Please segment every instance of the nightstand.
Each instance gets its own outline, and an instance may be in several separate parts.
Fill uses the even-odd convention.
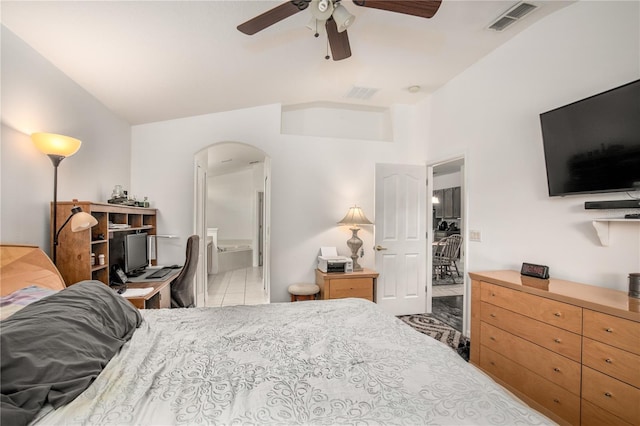
[[[319,299],[335,299],[353,297],[366,299],[375,302],[376,294],[376,282],[379,274],[372,270],[364,269],[360,271],[348,273],[324,273],[316,268],[316,283],[320,288],[320,294]]]

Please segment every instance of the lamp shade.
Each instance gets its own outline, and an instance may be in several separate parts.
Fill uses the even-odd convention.
[[[334,11],[332,16],[336,22],[338,32],[342,32],[346,30],[355,20],[355,16],[348,12],[346,8],[340,4],[337,4]]]
[[[372,222],[367,219],[361,208],[357,206],[352,206],[349,210],[343,219],[338,222],[339,225],[361,225],[372,224]]]
[[[94,226],[98,223],[96,218],[90,214],[85,212],[80,211],[72,216],[71,221],[71,228],[72,232],[78,232],[83,230],[88,229]]]
[[[50,133],[33,133],[31,136],[32,141],[41,152],[47,155],[53,155],[65,157],[68,157],[76,153],[79,149],[81,145],[81,141],[77,139],[67,136]]]

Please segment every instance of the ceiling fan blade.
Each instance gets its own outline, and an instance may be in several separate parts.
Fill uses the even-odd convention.
[[[359,6],[372,8],[410,15],[426,18],[430,18],[434,16],[438,10],[442,1],[443,0],[353,0],[353,3]]]
[[[351,57],[351,51],[347,31],[338,32],[337,25],[334,19],[332,17],[326,21],[326,27],[328,39],[334,61],[342,60]]]
[[[237,26],[237,29],[243,33],[248,35],[252,35],[278,22],[303,10],[308,7],[308,2],[304,1],[292,0],[282,4]]]

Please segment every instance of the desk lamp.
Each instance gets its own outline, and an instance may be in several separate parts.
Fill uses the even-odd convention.
[[[71,209],[71,214],[60,228],[61,229],[57,229],[57,177],[58,167],[61,161],[65,158],[74,155],[79,149],[81,145],[81,141],[77,139],[67,136],[49,133],[33,133],[31,138],[36,147],[50,158],[54,167],[54,188],[52,218],[53,220],[52,227],[54,235],[53,239],[52,258],[54,265],[56,263],[58,239],[59,235],[62,230],[71,219],[72,223],[72,232],[78,232],[96,225],[97,221],[93,216],[82,211],[81,207],[75,207]]]
[[[348,247],[351,249],[351,257],[353,261],[353,271],[361,271],[362,267],[358,263],[358,252],[362,246],[363,242],[357,235],[359,229],[358,225],[368,225],[373,223],[367,219],[360,207],[355,206],[350,208],[344,218],[337,223],[340,225],[349,225],[352,232],[352,237],[347,242]]]

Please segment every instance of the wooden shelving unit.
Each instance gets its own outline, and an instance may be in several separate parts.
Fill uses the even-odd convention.
[[[65,226],[59,236],[56,265],[65,281],[66,285],[71,285],[83,280],[98,280],[108,285],[110,281],[110,271],[109,246],[114,234],[144,231],[151,235],[156,235],[156,209],[139,207],[123,206],[114,204],[75,200],[57,202],[57,211],[53,213],[53,202],[51,206],[51,213],[57,215],[57,221],[59,228],[71,214],[71,209],[75,206],[81,207],[83,211],[92,214],[99,223],[91,229],[75,233],[71,231],[70,225]],[[51,252],[53,252],[53,226],[51,221],[50,227],[51,239]],[[125,228],[110,228],[109,223],[129,226]],[[102,254],[105,258],[104,266],[99,264],[98,258]],[[96,257],[95,265],[91,265],[91,256],[93,252]]]

